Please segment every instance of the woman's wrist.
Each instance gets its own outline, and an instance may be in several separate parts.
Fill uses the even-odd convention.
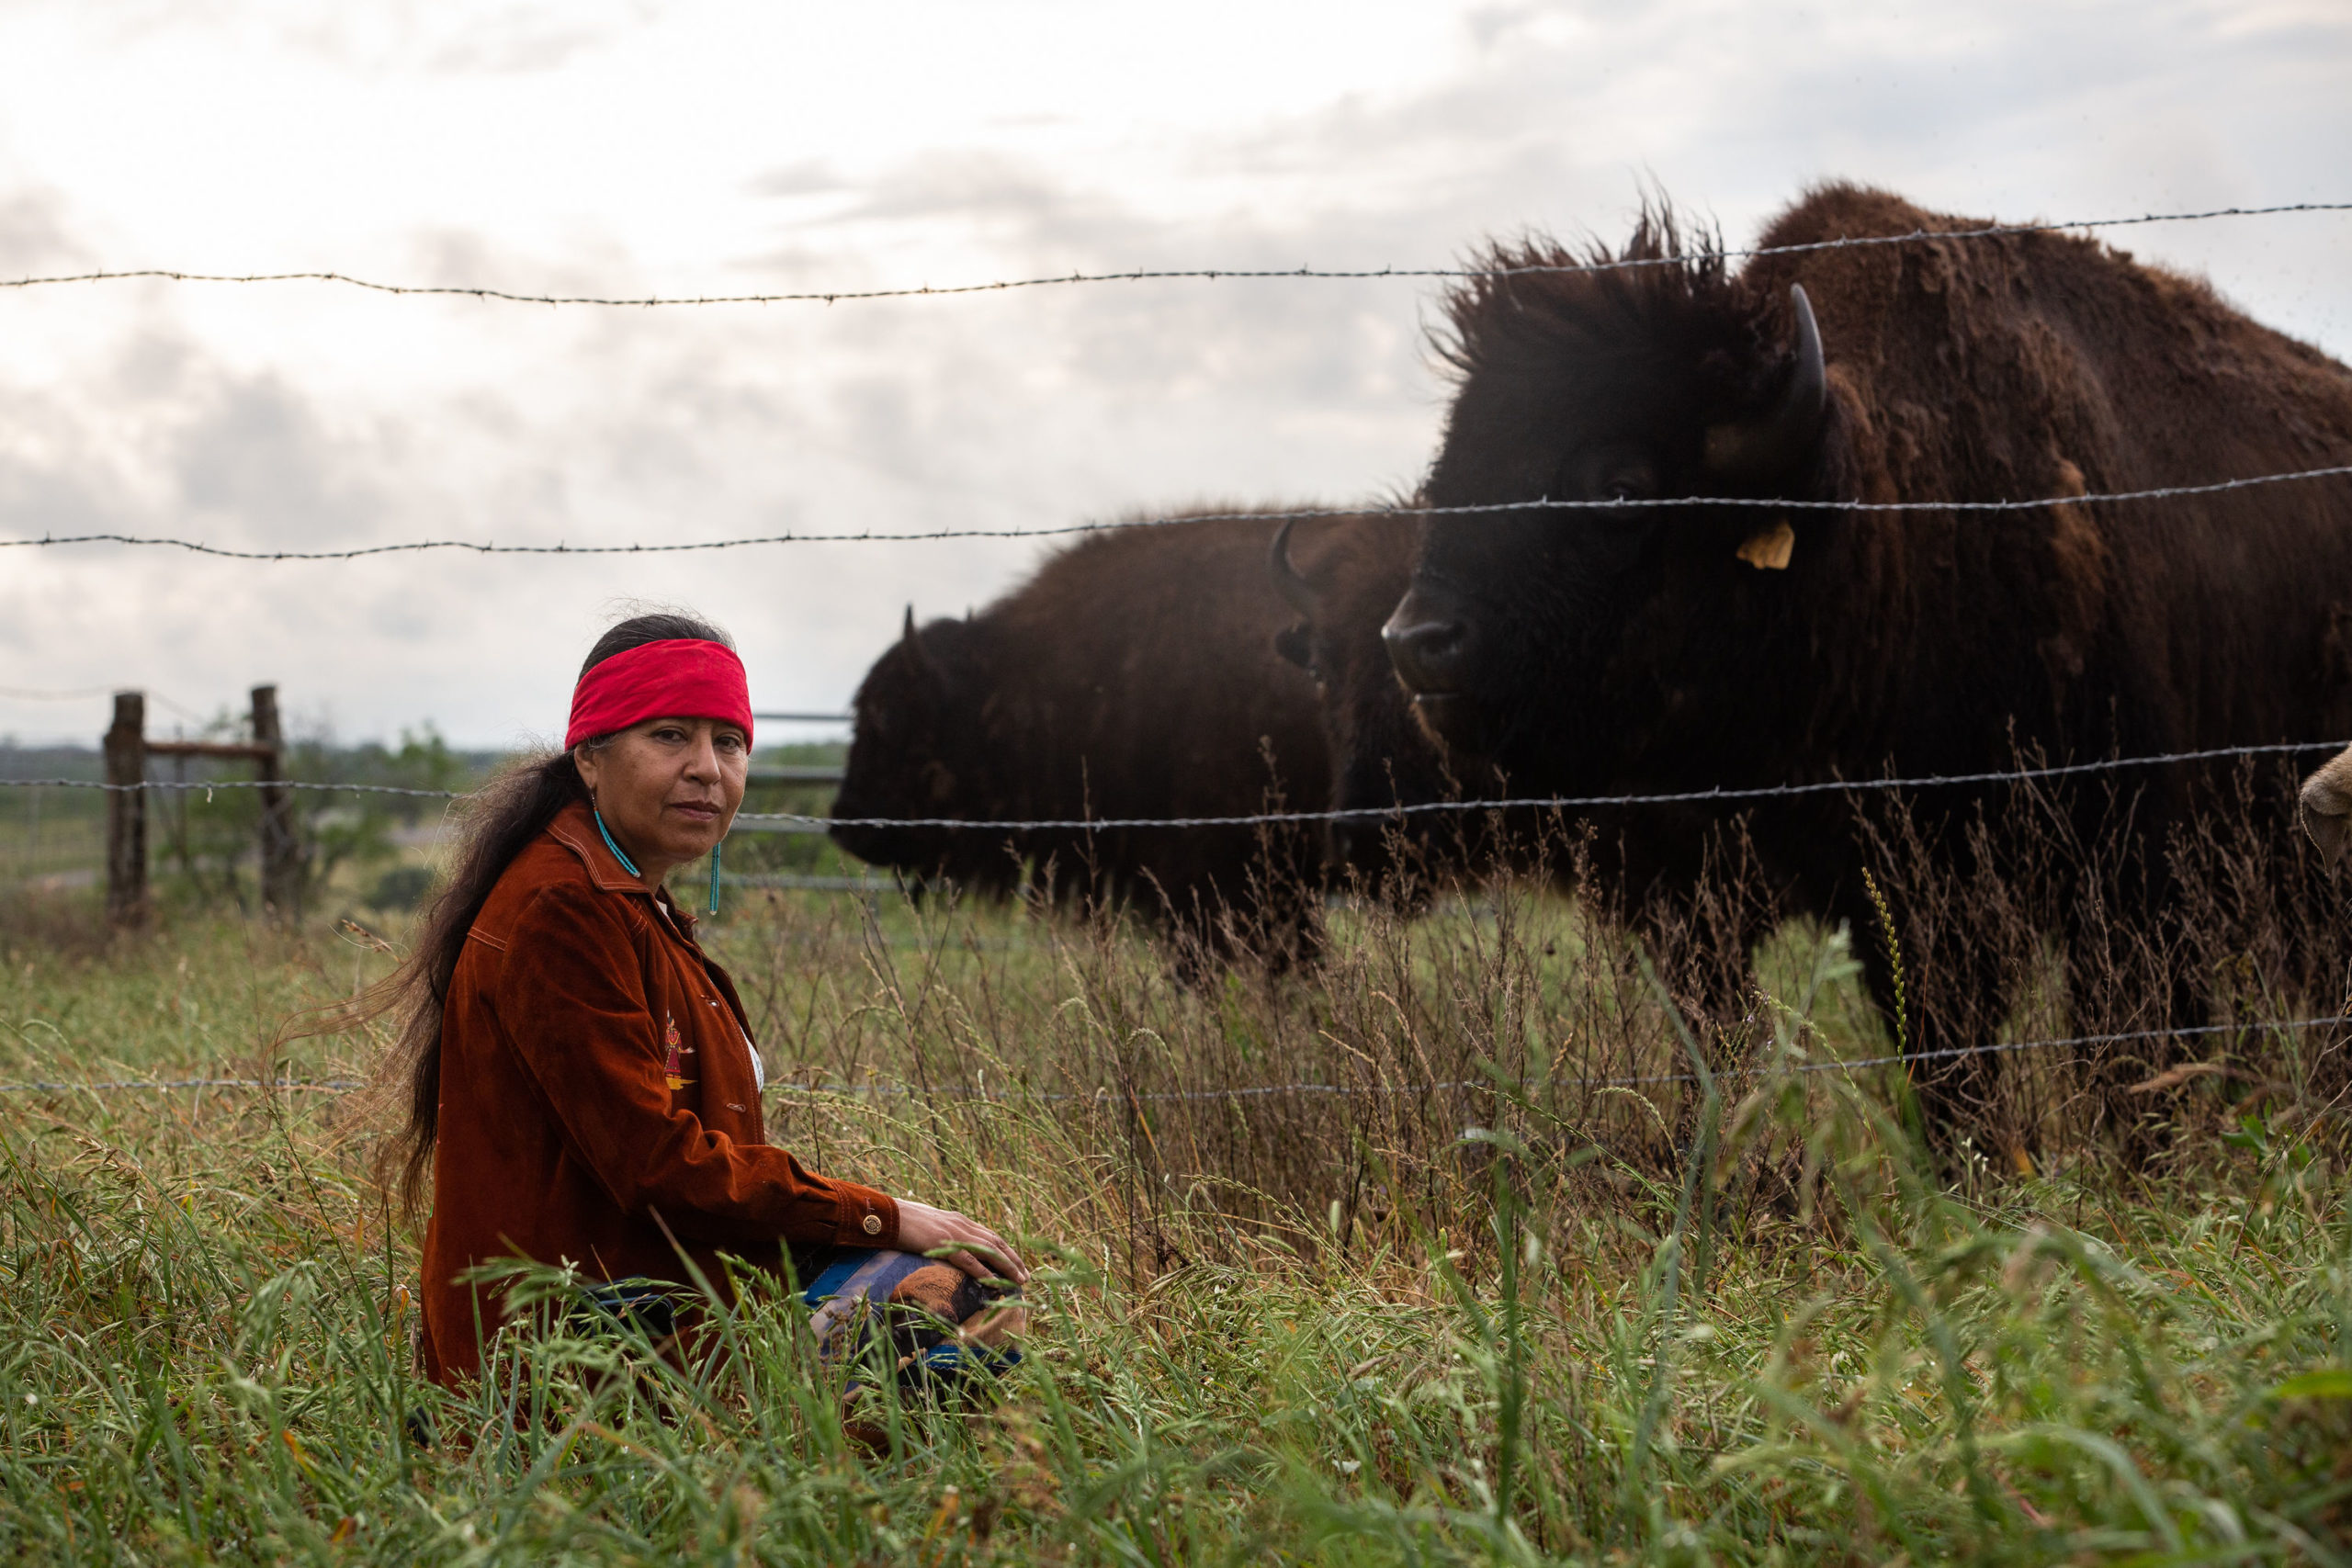
[[[891,1248],[897,1244],[899,1227],[899,1207],[895,1199],[876,1190],[844,1182],[836,1224],[836,1247]]]

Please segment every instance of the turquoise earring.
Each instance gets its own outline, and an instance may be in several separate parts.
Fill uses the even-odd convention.
[[[616,858],[631,876],[641,876],[639,871],[616,843],[597,809],[592,802],[592,811],[604,840]]]
[[[723,840],[714,845],[710,857],[710,871],[707,901],[707,912],[714,915],[718,912],[719,906],[719,895],[722,871],[721,864]]]

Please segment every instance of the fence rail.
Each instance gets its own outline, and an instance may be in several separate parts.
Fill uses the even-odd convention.
[[[240,783],[260,793],[259,836],[263,907],[288,915],[295,911],[300,898],[304,854],[294,824],[275,685],[259,685],[250,691],[252,742],[151,741],[145,736],[145,698],[140,691],[115,693],[113,721],[102,742],[107,770],[106,912],[108,922],[120,928],[143,924],[149,914],[146,798],[153,782],[144,777],[149,758],[158,756],[251,761],[258,777]]]

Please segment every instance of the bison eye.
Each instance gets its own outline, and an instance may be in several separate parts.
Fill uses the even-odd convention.
[[[1273,636],[1273,647],[1279,656],[1312,675],[1315,671],[1309,629],[1304,623],[1284,628]]]
[[[1655,474],[1645,466],[1614,469],[1608,473],[1600,486],[1600,499],[1617,502],[1652,499],[1657,491]]]

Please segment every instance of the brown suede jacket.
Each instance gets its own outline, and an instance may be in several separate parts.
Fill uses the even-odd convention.
[[[693,941],[693,918],[628,874],[604,843],[586,807],[568,807],[504,872],[472,927],[445,1005],[433,1205],[422,1264],[426,1373],[447,1386],[479,1375],[481,1340],[503,1321],[498,1290],[457,1279],[478,1263],[514,1257],[577,1265],[587,1279],[688,1279],[680,1249],[717,1285],[719,1252],[773,1264],[785,1247],[892,1247],[897,1235],[897,1205],[883,1192],[809,1173],[788,1152],[766,1144],[749,1021],[730,979]]]

